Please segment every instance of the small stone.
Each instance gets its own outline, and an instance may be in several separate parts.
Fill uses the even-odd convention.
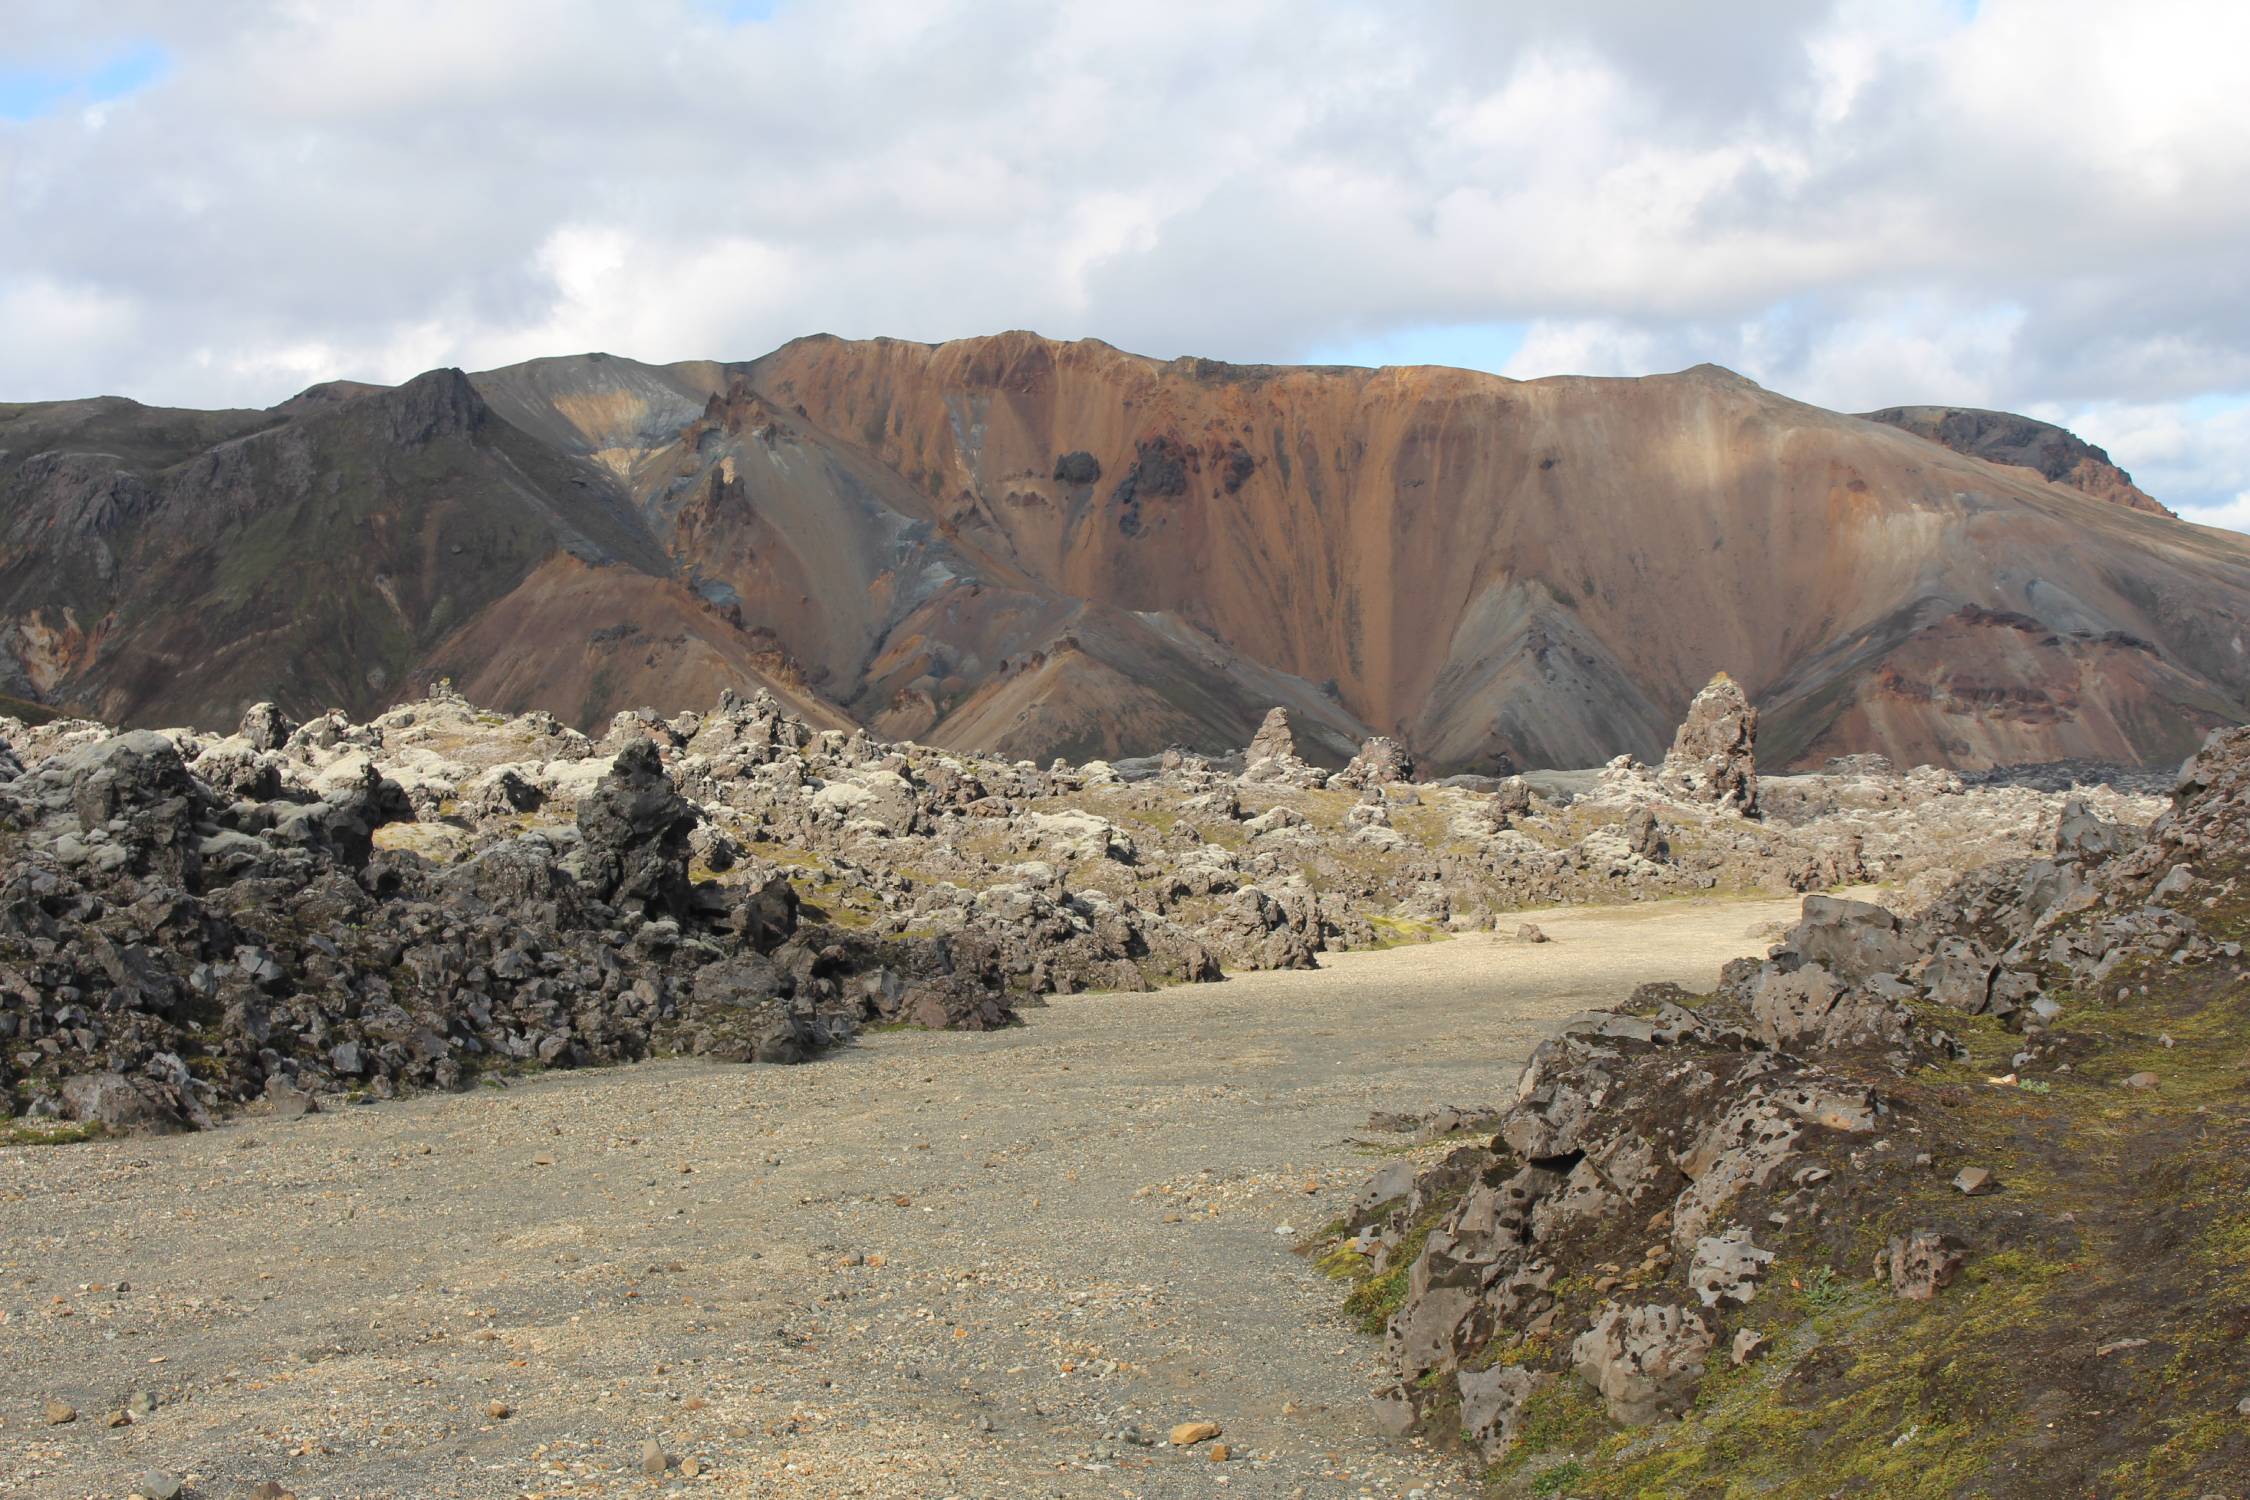
[[[680,1468],[683,1476],[689,1478],[698,1477],[702,1471],[702,1465],[698,1459],[691,1457],[682,1461]]]
[[[1755,1329],[1745,1328],[1737,1332],[1732,1345],[1732,1361],[1737,1367],[1746,1364],[1764,1350],[1772,1342],[1765,1334]]]
[[[74,1406],[58,1399],[49,1399],[45,1406],[45,1420],[48,1425],[65,1425],[75,1421],[78,1414]]]
[[[151,1470],[144,1473],[136,1482],[135,1493],[149,1500],[177,1500],[183,1486],[179,1479],[162,1471]]]
[[[502,1401],[495,1400],[488,1403],[487,1410],[488,1416],[495,1421],[506,1419],[512,1414],[512,1410],[508,1404]]]
[[[268,1480],[261,1482],[242,1493],[242,1500],[296,1500],[296,1494],[275,1481]]]
[[[640,1466],[645,1476],[659,1477],[665,1474],[669,1466],[670,1460],[660,1443],[654,1437],[644,1441],[641,1451]]]
[[[1552,939],[1536,924],[1525,923],[1518,926],[1515,936],[1518,941],[1535,944],[1546,943]]]
[[[1229,1461],[1232,1452],[1226,1443],[1214,1443],[1208,1451],[1208,1457],[1211,1462],[1222,1463]]]
[[[2238,1402],[2235,1409],[2239,1415],[2250,1417],[2250,1395]]]
[[[1192,1421],[1179,1424],[1172,1428],[1169,1434],[1169,1442],[1176,1447],[1185,1447],[1220,1437],[1223,1430],[1219,1424],[1207,1421]]]
[[[1979,1196],[1996,1191],[1998,1185],[1992,1173],[1987,1169],[1980,1167],[1966,1167],[1958,1173],[1952,1185],[1966,1196]]]
[[[2141,1090],[2156,1088],[2160,1080],[2154,1072],[2141,1071],[2127,1077],[2124,1081],[2126,1087]]]

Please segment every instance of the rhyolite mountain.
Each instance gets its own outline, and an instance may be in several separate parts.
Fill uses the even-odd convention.
[[[424,375],[395,389],[331,382],[266,411],[171,411],[113,398],[0,406],[0,693],[131,722],[227,725],[254,699],[364,714],[443,675],[475,701],[595,725],[627,706],[703,706],[725,688],[768,687],[813,721],[1040,759],[1241,746],[1270,706],[1286,706],[1309,756],[1337,761],[1370,733],[1397,736],[1437,770],[1592,764],[1619,753],[1658,757],[1690,696],[1723,668],[1762,705],[1761,757],[1779,767],[1861,750],[1966,768],[2063,759],[2176,762],[2214,725],[2250,717],[2250,540],[2152,512],[2122,473],[2003,415],[1850,417],[1789,400],[1712,365],[1650,378],[1513,380],[1455,369],[1237,366],[1012,333],[940,344],[803,338],[753,362],[650,365],[599,354]]]

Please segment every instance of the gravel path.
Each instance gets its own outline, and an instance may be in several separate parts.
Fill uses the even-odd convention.
[[[305,1497],[686,1494],[781,1496],[1466,1496],[1474,1492],[1451,1459],[1377,1434],[1366,1401],[1377,1350],[1338,1315],[1339,1295],[1290,1250],[1295,1236],[1336,1216],[1381,1157],[1365,1141],[1369,1111],[1495,1102],[1544,1028],[1652,978],[1703,984],[1796,902],[1584,909],[1533,916],[1556,941],[1536,946],[1484,937],[1336,958],[1320,973],[1257,975],[1154,994],[1068,997],[1003,1035],[888,1033],[802,1069],[655,1063],[160,1139],[0,1151],[0,1495],[124,1495],[149,1468],[189,1477],[188,1495],[232,1497],[270,1479]],[[1220,1422],[1231,1461],[1163,1445],[1175,1422]],[[642,1474],[650,1439],[673,1461],[663,1480]]]

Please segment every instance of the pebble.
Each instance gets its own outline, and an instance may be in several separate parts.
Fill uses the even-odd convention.
[[[1208,1457],[1211,1462],[1218,1463],[1226,1463],[1231,1457],[1231,1450],[1227,1444],[1220,1442],[1212,1445],[1208,1452]]]
[[[65,1425],[75,1421],[78,1414],[74,1406],[58,1399],[50,1399],[45,1406],[45,1420],[48,1425]]]
[[[1990,1170],[1980,1167],[1968,1167],[1961,1170],[1954,1179],[1952,1185],[1964,1195],[1977,1196],[1991,1193],[1997,1189],[1997,1183]]]
[[[641,1452],[640,1467],[645,1476],[659,1477],[665,1474],[669,1466],[669,1458],[662,1446],[655,1438],[644,1440]]]
[[[2127,1087],[2143,1090],[2151,1089],[2157,1086],[2160,1080],[2154,1072],[2141,1071],[2127,1077],[2124,1081]]]
[[[176,1477],[161,1471],[151,1470],[144,1473],[136,1483],[136,1493],[148,1500],[176,1500],[182,1489],[181,1481]]]
[[[489,1403],[487,1407],[488,1416],[495,1421],[508,1418],[512,1413],[511,1407],[503,1401],[495,1400]]]
[[[1208,1421],[1189,1421],[1174,1426],[1169,1433],[1169,1442],[1173,1447],[1186,1447],[1222,1436],[1223,1430],[1219,1424]]]

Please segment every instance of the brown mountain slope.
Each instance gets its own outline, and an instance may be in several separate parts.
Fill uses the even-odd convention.
[[[1312,685],[1238,655],[1173,616],[1139,616],[1059,590],[1003,558],[967,549],[910,482],[875,455],[757,392],[741,371],[702,363],[656,369],[606,357],[581,361],[547,360],[475,377],[496,410],[613,471],[681,577],[716,609],[784,649],[806,680],[881,732],[1044,759],[1057,754],[1123,754],[1178,743],[1219,750],[1241,743],[1273,702],[1287,704],[1306,726],[1309,752],[1340,764],[1370,730]]]
[[[686,707],[739,676],[889,733],[1031,757],[1238,746],[1269,704],[1287,703],[1319,757],[1338,760],[1366,732],[1397,734],[1438,770],[1655,757],[1694,689],[1723,667],[1763,702],[1769,759],[1869,750],[1966,766],[2071,758],[2170,761],[2209,724],[2246,715],[2250,541],[2099,501],[2018,464],[1995,464],[1892,427],[1795,403],[1712,366],[1642,379],[1513,381],[1454,369],[1235,367],[1013,333],[940,345],[806,338],[748,364],[645,365],[606,355],[543,360],[468,377],[442,371],[390,392],[332,384],[267,413],[105,415],[89,402],[0,409],[0,692],[99,706],[114,717],[222,720],[246,695],[363,708],[442,671],[508,708],[539,704],[584,724],[630,702]]]
[[[2046,706],[1997,735],[1966,738],[1943,727],[1949,711],[1900,705],[1868,722],[1866,750],[1945,745],[1945,759],[2171,758],[2183,732],[2238,712],[2250,680],[2234,638],[2250,602],[2250,544],[2098,503],[2021,470],[1956,454],[1891,429],[1783,399],[1714,366],[1637,380],[1555,379],[1521,383],[1458,370],[1250,368],[1137,358],[1092,341],[1069,344],[1012,334],[940,345],[802,339],[749,367],[755,387],[911,480],[925,512],[964,554],[1014,569],[1072,596],[1181,617],[1243,655],[1309,680],[1333,679],[1344,707],[1442,763],[1583,763],[1622,749],[1652,756],[1695,687],[1724,667],[1769,699],[1774,737],[1802,754],[1831,745],[1842,704],[1896,652],[1965,605],[2021,614],[2057,631],[2141,639],[2178,675],[2155,693],[2150,717],[2088,714],[2043,672],[2009,684]]]
[[[249,702],[272,697],[301,713],[333,705],[364,713],[425,678],[432,649],[519,593],[533,571],[566,556],[644,577],[665,572],[665,557],[617,488],[493,414],[460,371],[436,371],[396,389],[329,387],[267,413],[178,413],[109,401],[0,411],[0,514],[6,525],[0,586],[0,688],[141,721],[230,725]],[[455,649],[445,665],[482,684],[493,680],[483,663]],[[493,653],[520,652],[529,636],[506,629],[486,638]]]

